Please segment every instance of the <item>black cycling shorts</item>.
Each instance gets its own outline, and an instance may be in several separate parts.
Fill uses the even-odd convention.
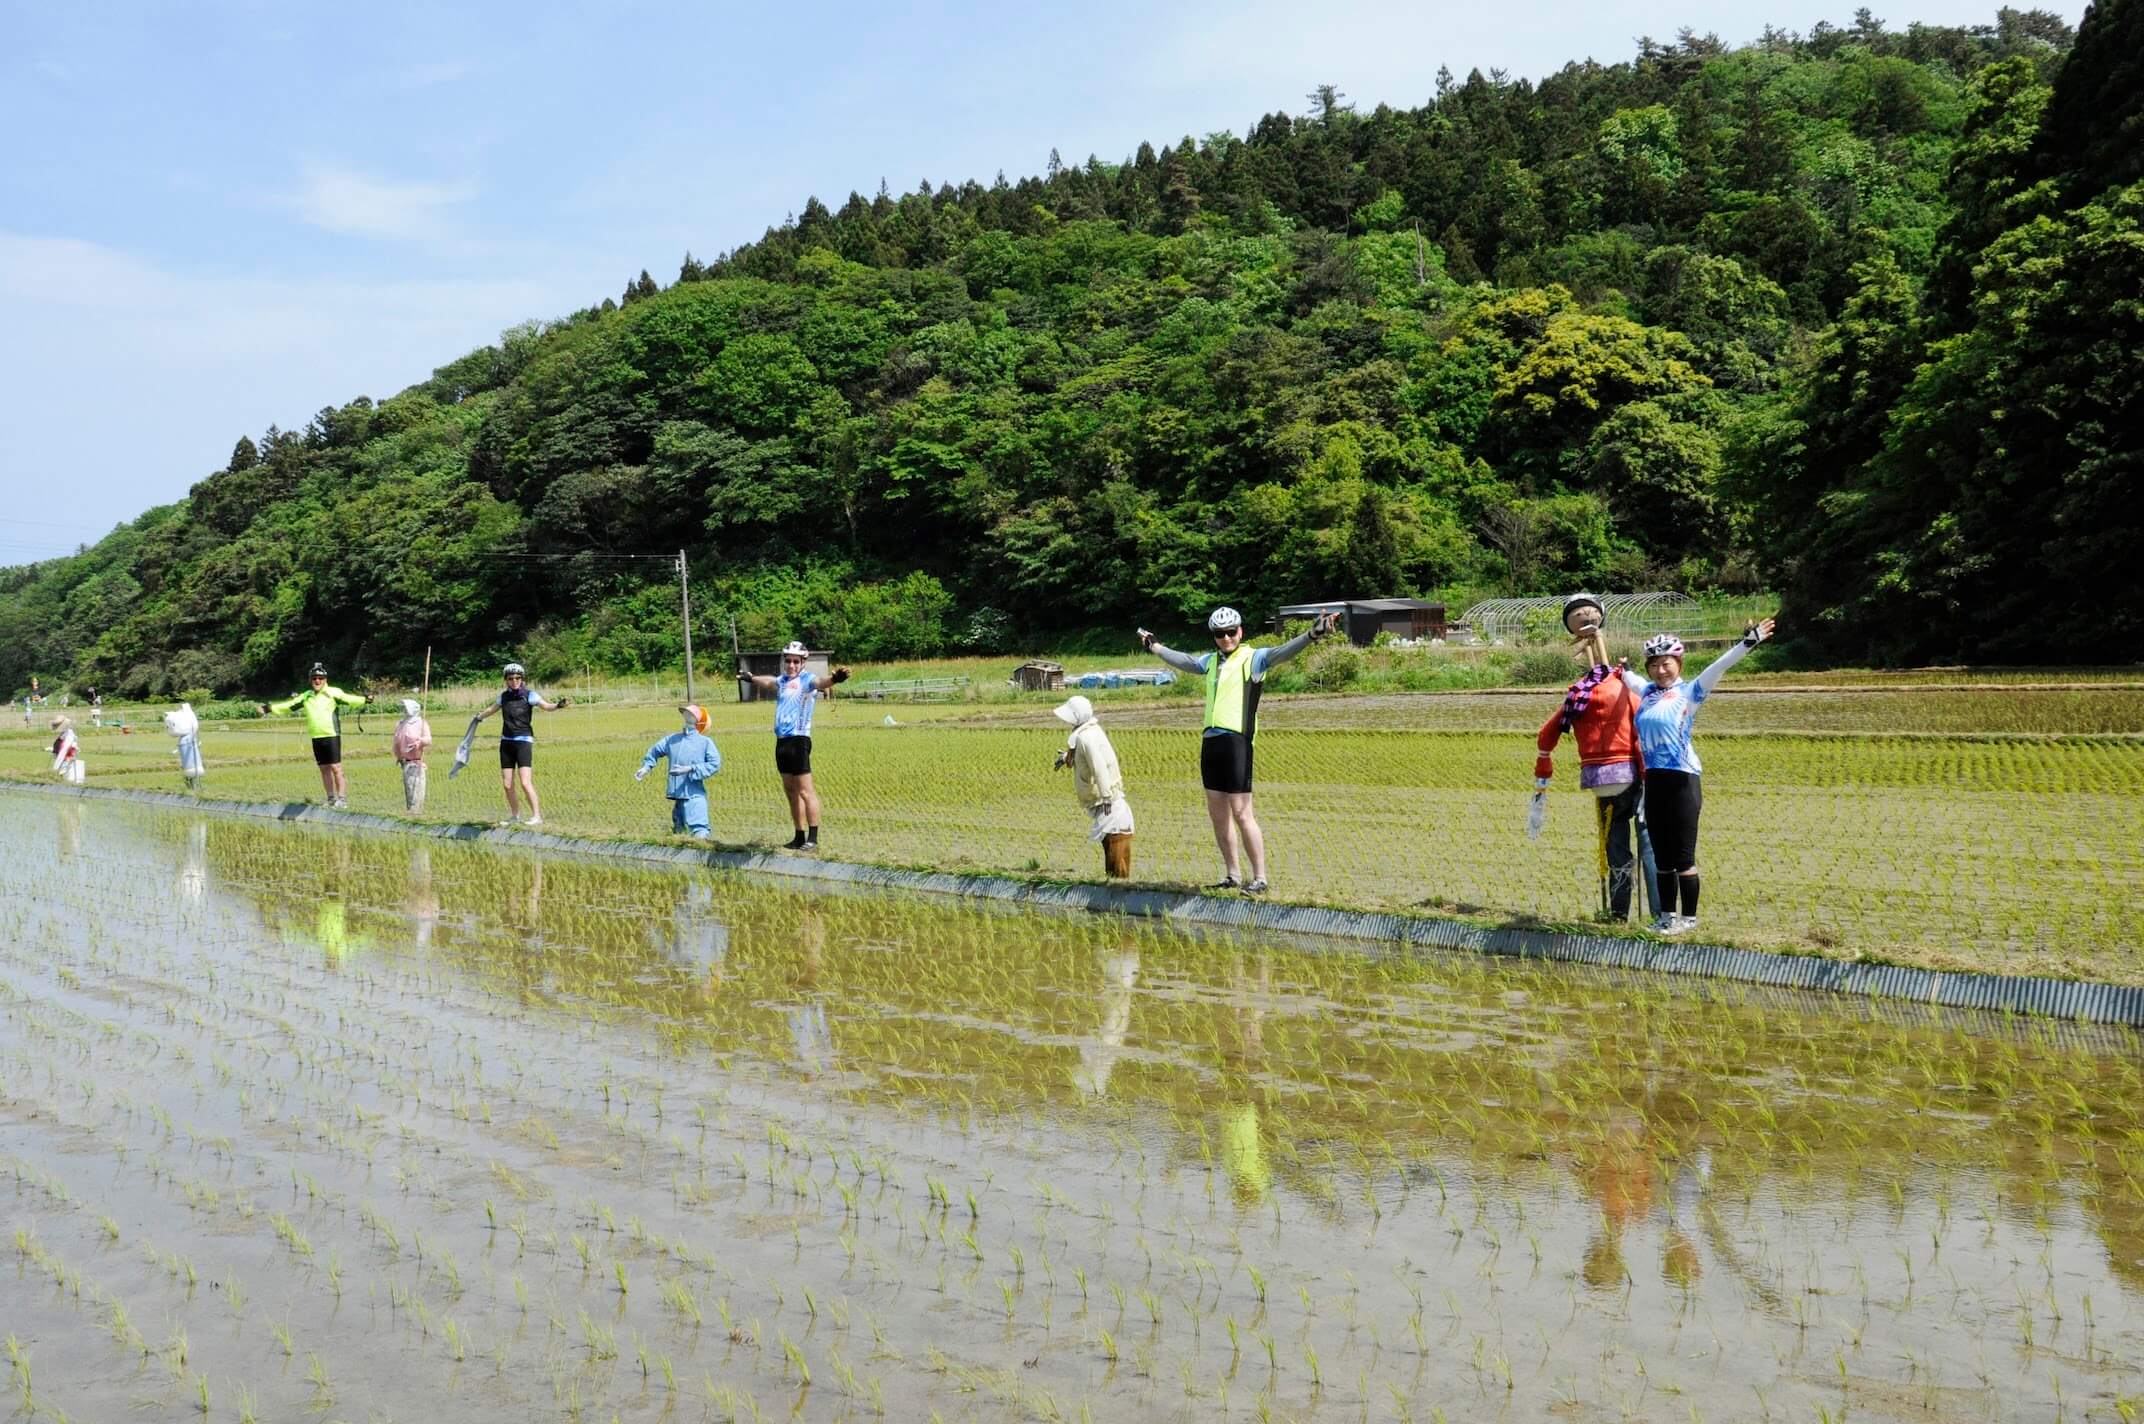
[[[778,772],[785,776],[798,776],[812,774],[811,760],[812,740],[809,736],[783,736],[776,739],[776,764]]]
[[[499,764],[501,769],[532,768],[533,762],[534,745],[532,741],[520,741],[502,740],[499,744]]]
[[[1252,738],[1240,733],[1223,731],[1201,737],[1201,768],[1202,782],[1206,790],[1232,794],[1249,793],[1252,789]]]
[[[1644,805],[1647,829],[1657,866],[1662,873],[1685,871],[1697,865],[1697,841],[1702,804],[1701,777],[1687,772],[1647,770],[1644,782]]]
[[[327,737],[316,737],[310,739],[317,766],[339,765],[342,760],[341,739],[339,735]]]

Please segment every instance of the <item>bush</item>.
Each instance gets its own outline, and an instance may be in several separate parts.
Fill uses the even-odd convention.
[[[952,597],[934,576],[916,571],[896,581],[861,585],[847,590],[840,598],[834,651],[845,660],[872,661],[935,657],[944,652],[949,641],[945,620],[952,607]]]
[[[1575,675],[1573,659],[1561,651],[1543,648],[1524,651],[1513,658],[1508,666],[1508,682],[1514,686],[1543,686],[1569,683]]]
[[[1008,651],[1011,642],[1012,618],[1004,609],[986,605],[973,610],[965,622],[955,643],[962,651],[985,654],[996,654]]]
[[[1339,691],[1356,683],[1362,674],[1363,659],[1359,650],[1344,641],[1334,640],[1314,649],[1306,660],[1302,679],[1304,687],[1313,691]]]

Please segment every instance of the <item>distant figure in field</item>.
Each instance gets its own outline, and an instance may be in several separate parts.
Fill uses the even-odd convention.
[[[1586,672],[1567,689],[1562,704],[1537,733],[1535,832],[1553,772],[1552,753],[1565,733],[1573,736],[1579,748],[1580,786],[1594,797],[1603,881],[1603,906],[1616,920],[1628,920],[1641,861],[1632,844],[1645,836],[1639,822],[1644,780],[1635,724],[1637,697],[1609,663],[1600,602],[1592,595],[1580,592],[1565,602],[1564,623],[1575,638],[1574,652]]]
[[[535,710],[555,710],[569,706],[571,701],[563,698],[554,704],[526,685],[525,669],[517,662],[509,662],[503,670],[504,687],[495,703],[477,715],[476,723],[497,714],[502,720],[499,760],[508,815],[502,826],[524,822],[516,796],[525,801],[528,809],[525,825],[542,825],[539,802],[533,780],[533,715]]]
[[[1745,635],[1688,684],[1681,679],[1684,644],[1671,634],[1657,634],[1644,643],[1648,681],[1623,670],[1620,678],[1638,698],[1636,724],[1645,771],[1644,809],[1660,873],[1660,912],[1653,928],[1669,936],[1695,929],[1700,885],[1697,857],[1698,827],[1702,804],[1701,764],[1690,741],[1694,716],[1723,675],[1776,630],[1773,619],[1751,625]]]
[[[672,832],[705,839],[710,833],[705,781],[721,771],[721,756],[714,742],[705,735],[709,723],[706,711],[695,703],[679,707],[683,727],[652,745],[635,775],[636,782],[646,778],[659,760],[669,760],[666,795],[672,803]]]
[[[1130,877],[1134,819],[1124,792],[1123,779],[1117,757],[1089,699],[1076,694],[1054,709],[1054,715],[1072,729],[1065,748],[1058,753],[1052,769],[1072,769],[1076,801],[1092,820],[1090,840],[1101,843],[1105,876],[1116,880]]]
[[[342,765],[340,709],[366,705],[372,700],[369,695],[352,694],[330,685],[324,665],[315,663],[309,675],[309,688],[277,703],[258,705],[261,716],[302,712],[329,807],[347,808],[346,783]]]
[[[1298,655],[1312,640],[1326,636],[1338,626],[1338,611],[1321,612],[1305,632],[1275,647],[1255,650],[1245,647],[1242,617],[1235,608],[1220,607],[1207,620],[1216,651],[1195,655],[1168,649],[1146,628],[1136,630],[1143,648],[1173,668],[1204,676],[1207,683],[1201,749],[1201,772],[1213,834],[1224,863],[1224,876],[1211,889],[1243,888],[1250,895],[1267,891],[1265,844],[1252,802],[1253,748],[1257,707],[1265,677],[1274,668]],[[1238,833],[1251,872],[1247,884],[1239,879]]]
[[[86,773],[70,718],[59,716],[52,719],[50,726],[56,733],[51,749],[54,757],[52,771],[68,784],[77,786],[84,785]]]
[[[794,827],[794,836],[783,848],[794,851],[818,849],[821,809],[812,776],[812,719],[816,699],[825,693],[815,674],[806,669],[810,652],[802,642],[793,640],[782,649],[782,673],[779,677],[765,674],[752,675],[748,680],[761,692],[773,694],[776,700],[775,725],[776,742],[775,759]],[[849,668],[834,668],[828,680],[829,686],[848,680]]]
[[[92,687],[89,692],[93,726],[102,728],[102,703],[101,694],[96,688]]]
[[[434,738],[418,700],[406,697],[402,702],[403,716],[396,725],[392,739],[392,752],[401,772],[407,812],[412,815],[422,813],[427,791],[426,754]]]
[[[183,778],[189,791],[196,791],[205,769],[199,741],[199,718],[189,702],[182,702],[178,707],[164,714],[163,720],[167,730],[176,740],[176,752]]]

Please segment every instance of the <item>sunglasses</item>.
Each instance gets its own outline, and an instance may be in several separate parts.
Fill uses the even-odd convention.
[[[1242,637],[1242,630],[1238,628],[1215,631],[1211,636],[1217,641]]]

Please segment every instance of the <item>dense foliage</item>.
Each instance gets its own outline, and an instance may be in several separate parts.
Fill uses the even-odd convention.
[[[75,557],[0,573],[0,685],[61,676],[131,694],[277,683],[318,655],[352,671],[409,672],[429,644],[471,665],[512,646],[547,667],[647,668],[677,659],[674,570],[651,551],[690,550],[702,649],[803,635],[855,657],[928,654],[1102,623],[1189,618],[1224,598],[1256,613],[1293,598],[1485,588],[1782,586],[1791,622],[1833,655],[1896,658],[1971,652],[1981,626],[2000,628],[1989,650],[2042,660],[2102,656],[2103,626],[2134,626],[2137,435],[2120,417],[2139,380],[2139,0],[2109,0],[2073,36],[2054,16],[2004,10],[1989,28],[1888,31],[1874,18],[1732,48],[1691,33],[1616,65],[1574,64],[1538,83],[1440,71],[1430,103],[1360,112],[1330,87],[1251,128],[1025,178],[818,203],[749,246],[550,325],[520,327],[389,400],[324,409],[305,430],[240,441],[227,468]],[[2089,587],[2123,605],[2094,618],[2071,591]]]

